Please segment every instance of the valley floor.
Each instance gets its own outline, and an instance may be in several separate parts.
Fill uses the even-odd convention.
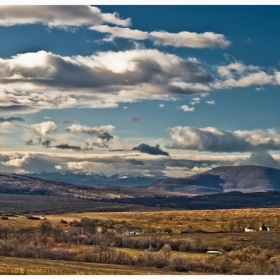
[[[0,222],[0,274],[63,274],[67,275],[76,274],[96,274],[105,275],[114,274],[118,275],[129,274],[139,275],[144,274],[269,274],[280,275],[280,208],[265,208],[263,209],[202,210],[169,211],[97,212],[68,213],[47,215],[7,215],[3,212]],[[262,224],[270,226],[271,232],[257,231]],[[255,232],[243,232],[246,226],[256,228]],[[221,252],[217,254],[207,254],[207,250]]]

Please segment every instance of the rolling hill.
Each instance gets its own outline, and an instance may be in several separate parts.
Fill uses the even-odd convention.
[[[199,194],[205,194],[229,192],[235,191],[244,192],[263,192],[273,190],[280,190],[280,169],[249,165],[247,166],[226,166],[214,168],[208,171],[186,178],[176,178],[163,180],[159,180],[150,184],[147,188],[151,190],[164,191],[171,191]]]

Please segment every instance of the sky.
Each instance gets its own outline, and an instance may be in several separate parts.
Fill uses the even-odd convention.
[[[245,165],[250,164],[280,168],[280,127],[279,123],[280,85],[280,45],[276,30],[280,23],[280,6],[260,6],[152,5],[46,6],[14,6],[0,6],[0,171],[21,173],[38,172],[78,172],[101,173],[106,175],[123,174],[155,176],[185,177],[224,165]]]

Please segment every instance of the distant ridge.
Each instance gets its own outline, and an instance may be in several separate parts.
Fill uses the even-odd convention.
[[[190,177],[182,178],[176,178],[163,180],[159,180],[150,184],[147,189],[153,190],[172,191],[196,194],[202,194],[219,193],[237,191],[249,193],[250,192],[263,192],[273,190],[280,190],[280,169],[265,167],[250,165],[244,166],[225,166],[214,168],[210,170]]]

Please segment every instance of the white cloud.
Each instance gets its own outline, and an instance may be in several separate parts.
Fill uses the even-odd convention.
[[[0,26],[7,26],[29,24],[41,23],[49,26],[50,27],[54,27],[67,28],[68,26],[75,27],[87,26],[99,24],[104,22],[122,26],[129,26],[131,23],[130,19],[120,19],[117,13],[109,14],[111,13],[102,13],[101,10],[95,7],[75,5],[75,6],[66,5],[62,6],[56,5],[52,5],[44,6],[40,5],[19,6],[14,5],[12,6],[4,6],[0,6],[0,14],[5,15],[0,18]]]
[[[230,41],[227,40],[224,35],[220,34],[216,34],[212,32],[207,32],[199,34],[194,32],[190,32],[184,31],[177,33],[171,33],[163,31],[149,33],[152,41],[153,40],[156,45],[169,45],[177,47],[203,48],[215,48],[213,47],[225,48],[230,45]]]
[[[165,105],[163,104],[159,104],[160,109],[161,108],[165,107]]]
[[[5,166],[12,167],[21,167],[23,163],[27,160],[28,156],[22,156],[22,158],[21,158],[16,155],[13,155],[9,157],[9,160],[5,161],[6,162],[1,161],[1,164]]]
[[[96,26],[90,27],[90,29],[98,32],[110,34],[112,39],[116,37],[129,39],[140,40],[150,39],[156,45],[162,45],[166,46],[169,45],[176,47],[202,48],[215,48],[213,47],[225,48],[230,45],[230,41],[227,40],[224,35],[220,34],[216,34],[212,32],[207,32],[199,34],[194,32],[190,32],[184,31],[177,33],[171,33],[164,31],[155,31],[150,33],[138,30],[134,30],[129,28],[111,27],[107,25]],[[108,41],[107,37],[104,41]]]
[[[4,129],[14,126],[9,122],[5,121],[1,123],[0,122],[0,126],[1,130],[3,127]]]
[[[239,87],[260,86],[268,84],[277,84],[277,72],[272,69],[268,69],[267,73],[261,67],[250,65],[246,65],[241,62],[236,61],[225,66],[218,66],[217,71],[219,75],[223,80],[218,80],[213,84],[212,89],[217,89]]]
[[[215,103],[215,101],[211,100],[207,101],[204,102],[210,105],[214,105]]]
[[[190,102],[191,105],[195,105],[200,103],[200,99],[202,98],[197,98],[199,97],[196,98],[192,98],[192,102]]]
[[[46,121],[48,122],[44,122],[31,125],[30,127],[36,130],[37,133],[43,136],[45,136],[48,132],[52,131],[56,131],[57,127],[55,123],[50,121]]]
[[[148,34],[149,33],[138,30],[133,30],[129,28],[112,27],[107,25],[97,25],[99,26],[95,26],[88,28],[91,30],[97,31],[103,33],[107,33],[111,34],[112,38],[116,37],[127,38],[125,39],[143,40],[148,38]]]
[[[115,127],[111,125],[108,125],[96,127],[90,127],[76,124],[72,124],[74,125],[68,126],[66,130],[70,132],[78,132],[85,133],[91,136],[96,135],[100,132],[109,131],[114,131],[115,129]]]
[[[189,105],[184,105],[180,107],[183,111],[188,112],[194,111],[194,108],[192,107],[187,106]]]

